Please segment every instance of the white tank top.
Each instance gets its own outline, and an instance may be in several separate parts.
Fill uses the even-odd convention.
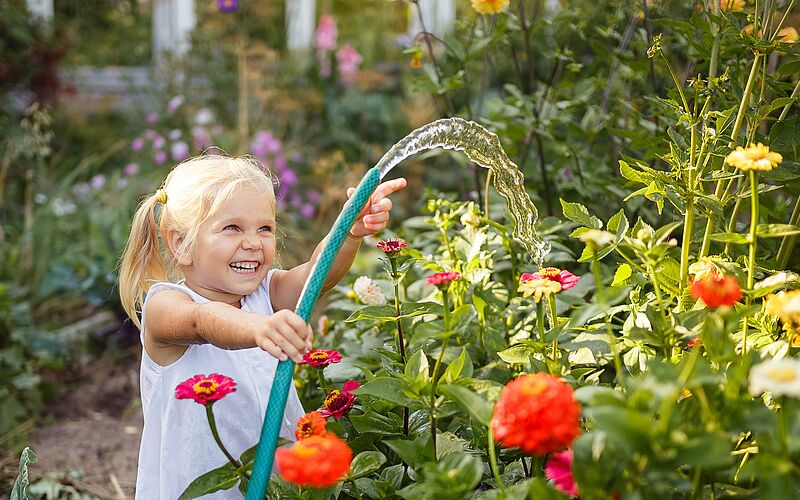
[[[181,358],[167,366],[159,366],[143,348],[140,375],[141,400],[144,416],[144,426],[139,456],[136,495],[141,500],[175,500],[197,476],[226,464],[227,460],[213,439],[204,407],[192,400],[179,400],[174,396],[177,385],[195,375],[217,373],[233,378],[237,389],[214,404],[213,411],[221,441],[235,458],[258,442],[278,360],[259,348],[225,350],[210,344],[189,345]],[[274,313],[268,293],[272,270],[255,292],[242,298],[242,310],[269,315]],[[293,441],[297,422],[305,413],[292,384],[287,400],[280,436]],[[163,290],[171,289],[183,291],[197,303],[206,303],[210,301],[183,285],[161,282],[151,286],[145,299],[143,310],[150,297]],[[212,499],[241,499],[243,494],[236,487],[202,497]],[[143,313],[141,323],[143,333],[147,325]]]

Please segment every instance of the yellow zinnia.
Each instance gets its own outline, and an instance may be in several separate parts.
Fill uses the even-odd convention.
[[[534,278],[523,282],[519,286],[518,291],[522,293],[524,297],[530,297],[532,294],[538,303],[542,298],[561,291],[562,288],[559,282],[550,280],[545,278]]]
[[[786,43],[792,43],[797,42],[800,37],[797,30],[793,27],[784,27],[778,32],[777,36],[779,41]]]
[[[766,312],[769,314],[778,318],[786,325],[792,325],[794,328],[800,326],[800,290],[793,290],[786,292],[782,292],[776,295],[770,295],[766,303]]]
[[[472,6],[475,11],[481,14],[496,14],[504,11],[509,4],[509,0],[472,0]]]
[[[743,12],[745,7],[745,0],[719,0],[719,5],[721,9],[731,12]]]
[[[734,151],[727,155],[726,160],[727,163],[743,171],[770,171],[782,161],[782,155],[776,152],[771,152],[768,147],[760,143],[756,144],[752,144],[746,148],[740,146]]]

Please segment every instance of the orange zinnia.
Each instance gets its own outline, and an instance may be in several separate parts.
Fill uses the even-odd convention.
[[[715,309],[721,306],[732,306],[741,298],[742,294],[739,284],[735,277],[728,275],[720,275],[716,273],[711,273],[702,278],[693,282],[691,288],[691,295],[696,299],[701,299],[705,305],[710,308]]]
[[[327,422],[318,411],[313,411],[306,414],[298,420],[297,428],[294,434],[299,441],[313,436],[323,436],[327,434],[326,426]]]
[[[492,430],[497,441],[507,447],[518,447],[528,454],[541,455],[566,449],[580,433],[580,406],[574,399],[572,387],[552,375],[542,372],[532,375],[525,375],[510,382],[505,386],[496,405],[491,422]]]
[[[316,488],[325,488],[336,484],[349,470],[353,455],[352,450],[344,441],[332,434],[324,436],[312,436],[297,442],[290,448],[279,448],[275,453],[276,465],[280,474],[287,482],[300,486],[308,486]]]

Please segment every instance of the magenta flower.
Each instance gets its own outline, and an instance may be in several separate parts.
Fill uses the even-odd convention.
[[[146,120],[148,124],[155,124],[159,117],[159,115],[157,112],[153,111],[153,112],[148,113]]]
[[[340,362],[342,358],[341,354],[337,351],[333,350],[311,350],[304,355],[301,364],[307,364],[317,368]]]
[[[176,161],[180,161],[188,158],[189,154],[189,147],[187,143],[183,141],[177,141],[171,144],[171,153],[172,159]]]
[[[179,384],[176,388],[175,394],[177,399],[192,399],[199,404],[204,405],[209,405],[231,393],[236,391],[234,379],[215,373],[206,376],[201,374],[193,377]]]
[[[572,471],[573,455],[572,450],[567,450],[551,454],[545,466],[545,476],[553,482],[556,489],[574,497],[578,496],[578,487],[574,480]]]
[[[440,287],[445,286],[454,281],[460,277],[460,273],[456,272],[439,272],[427,278],[427,283],[435,286]]]
[[[159,151],[155,154],[154,159],[154,163],[159,166],[163,164],[167,161],[167,153],[163,151]]]
[[[344,44],[335,54],[337,60],[339,75],[342,81],[346,83],[352,83],[354,80],[360,65],[363,59],[356,49],[348,44]]]
[[[131,146],[131,150],[135,152],[141,151],[145,145],[145,141],[143,137],[138,137],[132,141]]]
[[[136,175],[139,171],[140,167],[139,164],[134,162],[135,163],[130,163],[124,167],[124,171],[123,171],[125,176],[131,176]]]
[[[317,50],[322,52],[334,50],[336,46],[338,33],[335,19],[330,15],[325,14],[320,17],[315,36],[315,42]]]
[[[238,0],[217,0],[217,6],[219,12],[226,13],[235,12],[238,8]]]
[[[342,390],[334,390],[325,398],[324,407],[319,410],[322,416],[325,418],[333,417],[338,419],[347,415],[354,404],[357,396],[350,392],[356,389],[362,385],[354,379],[344,383]]]
[[[577,284],[581,277],[575,275],[568,271],[552,267],[541,268],[537,273],[523,273],[520,280],[521,283],[532,279],[545,279],[557,282],[561,285],[561,290],[564,290],[572,288]]]
[[[405,240],[398,238],[390,238],[381,240],[377,244],[377,248],[386,254],[386,255],[391,257],[394,256],[408,246],[407,242]]]

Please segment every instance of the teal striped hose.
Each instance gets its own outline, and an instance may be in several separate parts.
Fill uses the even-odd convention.
[[[349,230],[381,180],[381,171],[374,166],[366,173],[336,220],[330,232],[330,237],[324,245],[308,277],[295,311],[303,319],[308,322],[328,272]],[[291,359],[279,362],[271,390],[259,444],[256,453],[250,481],[247,489],[246,500],[263,500],[266,496],[273,464],[275,451],[288,394],[292,382],[294,365]]]

